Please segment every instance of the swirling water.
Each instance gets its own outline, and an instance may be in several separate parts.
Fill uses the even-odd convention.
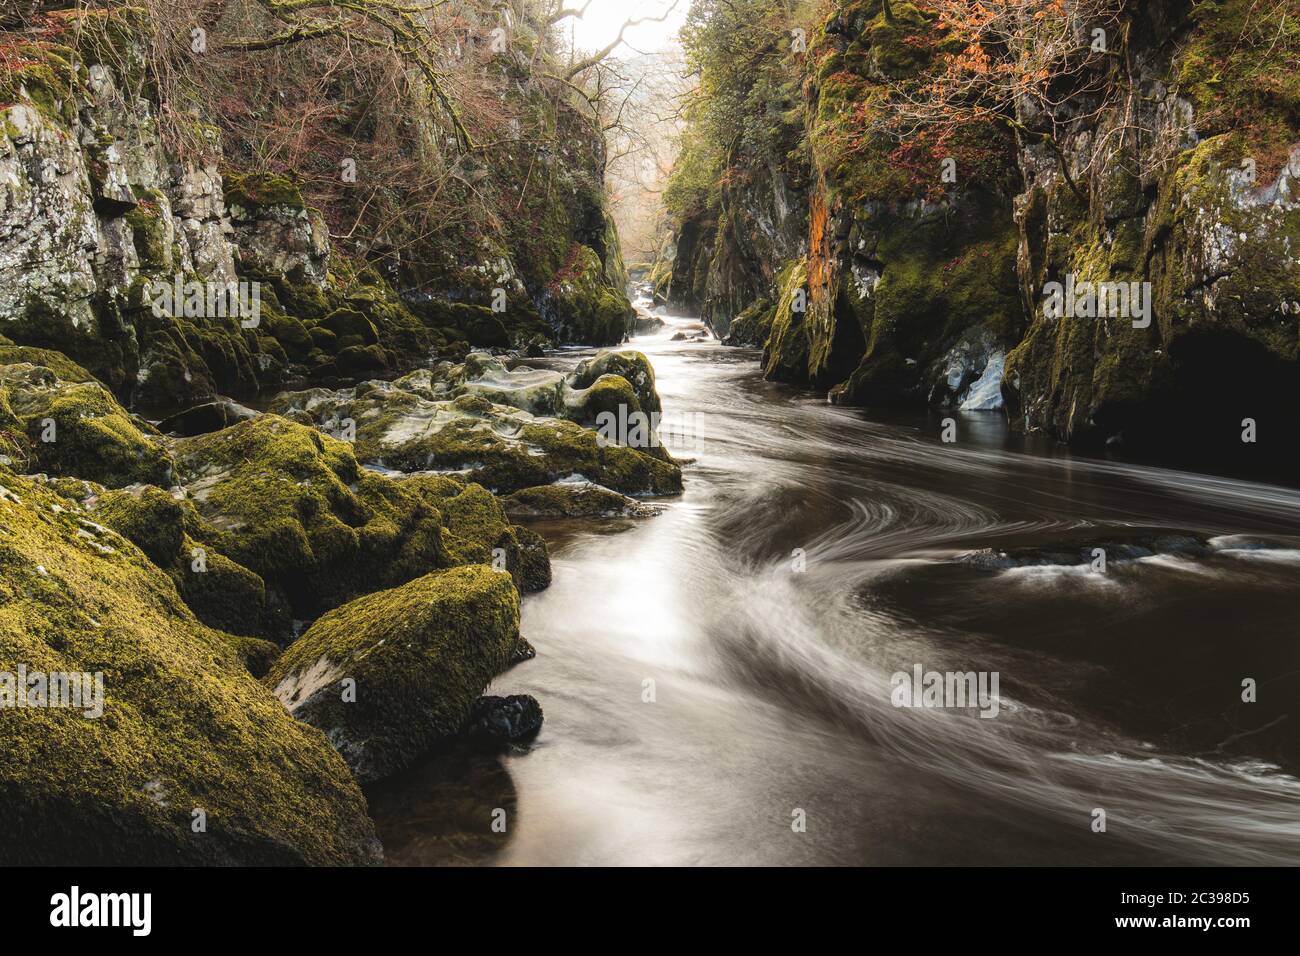
[[[1300,863],[1300,729],[1288,714],[1300,688],[1300,490],[1079,457],[1012,437],[996,413],[961,416],[956,443],[942,443],[934,420],[831,407],[806,393],[762,381],[754,352],[671,338],[690,322],[670,318],[665,330],[634,342],[653,359],[665,408],[663,432],[678,457],[691,457],[685,493],[655,519],[539,523],[552,545],[554,585],[523,603],[523,629],[539,656],[498,678],[491,693],[533,693],[545,706],[546,726],[533,746],[499,757],[447,751],[369,795],[391,863],[717,864]],[[894,707],[891,676],[919,664],[926,670],[999,673],[1000,712]],[[1257,684],[1257,702],[1241,701],[1246,679]],[[1094,832],[1097,809],[1105,810],[1106,832]]]

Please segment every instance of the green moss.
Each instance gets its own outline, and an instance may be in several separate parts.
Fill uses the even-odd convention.
[[[774,306],[771,300],[765,297],[759,297],[732,320],[723,344],[741,347],[766,348],[775,315]]]
[[[457,732],[489,682],[506,668],[519,637],[518,595],[509,575],[478,565],[427,575],[399,588],[363,597],[322,617],[275,662],[264,681],[299,719],[323,730],[361,781],[377,780],[407,767],[432,744]],[[355,681],[355,700],[345,700],[343,680]]]
[[[213,530],[203,521],[192,504],[158,488],[145,486],[123,491],[110,491],[96,495],[86,503],[97,520],[117,531],[142,550],[153,564],[171,576],[183,600],[203,623],[218,630],[239,635],[261,635],[279,633],[289,623],[269,609],[264,583],[258,575],[232,561],[209,545],[200,545],[190,534],[206,539],[215,538]]]
[[[49,369],[60,380],[67,383],[86,383],[95,381],[95,377],[88,371],[59,352],[47,349],[15,345],[8,343],[0,346],[0,366],[9,365],[29,364]]]
[[[581,389],[590,387],[603,377],[616,376],[625,380],[632,389],[638,409],[646,413],[658,413],[662,411],[661,402],[657,392],[653,366],[643,352],[628,350],[607,351],[603,350],[595,356],[579,363],[569,381],[573,388]]]
[[[74,50],[56,44],[42,41],[32,42],[20,40],[6,51],[9,63],[0,69],[0,106],[21,102],[27,102],[49,121],[65,127],[75,122],[77,105],[74,90],[80,90],[82,76],[72,64],[78,60]],[[8,133],[10,124],[7,119],[5,129]]]
[[[297,209],[306,208],[298,183],[289,176],[264,173],[230,173],[224,176],[223,188],[227,205],[231,207],[238,206],[251,210],[273,206],[285,206]]]
[[[173,476],[172,460],[152,427],[128,414],[104,387],[95,382],[62,383],[50,369],[30,365],[0,366],[0,374],[10,387],[10,403],[30,442],[33,468],[50,474],[83,478],[111,486],[139,483],[171,485]]]
[[[769,378],[802,380],[807,376],[811,342],[806,318],[806,306],[809,301],[806,264],[798,260],[783,269],[778,280],[779,297],[771,321],[771,331],[764,353],[764,371]],[[796,307],[801,304],[805,306],[803,311]]]
[[[552,485],[523,489],[503,498],[500,503],[506,514],[513,518],[529,519],[542,518],[583,518],[631,516],[642,517],[657,514],[661,510],[643,505],[636,500],[597,485],[566,482]]]
[[[142,267],[160,270],[168,268],[171,262],[171,258],[165,221],[156,199],[150,203],[137,205],[126,214],[125,219],[132,232],[134,246]]]
[[[567,340],[596,345],[618,344],[626,338],[635,315],[626,295],[609,284],[604,265],[595,251],[588,246],[575,244],[570,253],[569,261],[553,281],[547,291],[550,309],[562,337]]]
[[[249,675],[227,639],[196,621],[177,595],[173,582],[114,534],[90,523],[62,497],[0,469],[0,671],[103,673],[104,716],[88,720],[80,710],[62,708],[0,709],[0,734],[8,745],[0,773],[0,827],[25,837],[6,848],[6,863],[43,865],[348,864],[375,862],[379,851],[362,794],[319,732],[291,719],[281,704]],[[206,832],[193,831],[194,809],[205,811]]]
[[[434,568],[446,568],[462,562],[489,560],[494,547],[518,548],[508,541],[509,524],[449,523],[443,509],[458,508],[456,495],[468,494],[473,501],[483,492],[453,483],[430,488],[427,481],[399,482],[360,468],[351,445],[274,415],[267,415],[212,434],[175,442],[178,469],[196,507],[212,531],[193,530],[190,534],[256,574],[301,618],[310,618],[367,590],[402,584]]]

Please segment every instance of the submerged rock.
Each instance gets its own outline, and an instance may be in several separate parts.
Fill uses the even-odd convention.
[[[199,623],[180,599],[171,579],[121,536],[89,519],[66,497],[0,466],[0,673],[63,674],[102,676],[101,715],[93,707],[14,706],[12,685],[0,713],[0,736],[7,744],[0,770],[0,828],[23,837],[0,846],[0,861],[9,865],[346,865],[379,862],[381,852],[361,794],[346,766],[317,731],[292,720],[275,697],[249,675],[227,637]]]
[[[474,704],[492,679],[508,667],[519,637],[519,598],[509,575],[481,565],[430,574],[396,589],[363,597],[322,617],[279,658],[264,681],[295,717],[322,730],[362,782],[377,780],[408,767],[435,742],[456,734],[471,716]]]
[[[542,707],[536,699],[529,695],[513,695],[508,697],[484,696],[475,701],[463,732],[467,738],[477,743],[497,746],[522,743],[532,739],[540,732],[544,719]]]

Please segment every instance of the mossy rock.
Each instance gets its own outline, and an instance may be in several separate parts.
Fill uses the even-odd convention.
[[[7,865],[346,865],[378,862],[380,851],[361,791],[320,732],[294,721],[275,697],[253,679],[228,639],[194,619],[169,578],[122,538],[78,512],[69,499],[0,468],[0,672],[103,674],[103,715],[88,719],[83,710],[58,707],[0,708],[0,736],[8,743],[0,775],[0,827],[24,837],[7,843],[0,857]],[[206,830],[194,832],[195,809],[204,811]]]
[[[0,345],[0,366],[10,365],[29,364],[49,369],[61,381],[67,383],[79,383],[96,382],[95,377],[87,370],[61,353],[53,350],[23,346],[16,346],[11,343]]]
[[[173,461],[153,427],[126,412],[106,388],[94,381],[68,383],[61,381],[51,369],[32,365],[0,366],[0,379],[7,385],[9,405],[26,433],[31,452],[30,470],[88,479],[114,488],[137,483],[170,486],[174,479]]]
[[[358,339],[360,344],[371,345],[379,343],[379,335],[373,323],[363,313],[351,308],[341,308],[333,311],[320,321],[319,326],[335,334],[340,341],[352,338]]]
[[[284,175],[255,173],[243,174],[231,174],[224,176],[224,195],[227,206],[241,206],[250,210],[274,206],[285,206],[297,209],[306,208],[298,183],[292,178]]]
[[[89,497],[84,504],[95,519],[114,529],[142,550],[151,562],[171,576],[183,600],[204,624],[229,634],[255,637],[278,633],[287,628],[288,620],[269,606],[263,578],[233,561],[209,545],[199,544],[191,534],[207,540],[216,536],[190,503],[156,487],[138,486],[126,490],[108,491]]]
[[[358,343],[341,348],[335,360],[335,366],[339,374],[346,376],[362,376],[384,371],[389,367],[388,355],[380,346],[359,344],[359,337],[354,337]],[[343,345],[345,340],[340,340],[339,344]]]
[[[603,350],[595,356],[579,363],[569,379],[571,387],[578,389],[587,389],[604,376],[620,376],[631,386],[639,410],[648,414],[662,412],[661,400],[657,392],[653,367],[643,352],[628,350]]]
[[[442,384],[434,382],[427,371],[396,382],[367,382],[355,388],[331,392],[321,389],[281,395],[272,405],[272,411],[327,431],[336,430],[340,421],[355,422],[356,454],[363,462],[407,473],[435,471],[476,482],[499,494],[579,475],[628,494],[675,494],[681,491],[681,471],[665,449],[648,436],[649,448],[624,447],[572,421],[534,416],[523,410],[495,404],[476,395],[462,395],[450,400],[429,399]]]
[[[543,312],[561,340],[593,345],[613,345],[624,341],[631,330],[635,317],[635,311],[624,293],[612,283],[598,254],[590,246],[578,245],[570,253],[571,261],[545,291]]]
[[[767,344],[770,335],[775,314],[772,302],[768,298],[760,297],[733,319],[723,340],[724,345],[739,347],[764,348]]]
[[[403,566],[413,569],[445,566],[448,560],[440,538],[440,515],[393,487],[393,483],[360,469],[349,445],[269,414],[210,435],[178,440],[175,445],[179,471],[190,499],[217,536],[208,543],[282,591],[299,616],[308,617],[344,602],[368,581],[381,584]]]
[[[588,482],[561,482],[551,485],[522,489],[501,499],[501,507],[511,519],[647,517],[661,513],[663,509],[646,505],[632,498]]]
[[[443,520],[443,539],[450,561],[455,564],[490,564],[511,573],[519,590],[526,593],[545,589],[551,582],[549,554],[544,541],[527,529],[512,525],[503,509],[501,501],[480,485],[440,475],[419,474],[401,480],[403,489],[414,492],[424,501],[438,508]]]
[[[274,663],[264,682],[296,718],[322,730],[361,782],[375,781],[407,768],[434,743],[457,733],[469,718],[474,703],[494,677],[506,669],[519,637],[518,595],[509,575],[479,564],[428,575],[398,588],[363,597],[322,617]]]
[[[453,387],[448,392],[453,395],[471,395],[483,398],[495,404],[519,408],[535,415],[552,416],[565,414],[567,386],[565,376],[559,372],[550,370],[536,370],[523,367],[510,370],[501,360],[483,353],[472,353],[466,357],[463,368],[454,371],[447,376]]]
[[[507,521],[495,503],[481,502],[482,488],[434,475],[400,482],[360,467],[351,444],[324,435],[315,429],[272,414],[211,434],[175,442],[179,472],[190,499],[210,531],[193,530],[194,537],[262,578],[270,592],[267,599],[281,598],[299,618],[309,619],[370,589],[400,585],[433,569],[492,559],[493,548],[504,547],[508,556],[518,552]],[[520,562],[507,561],[509,570],[522,574]]]

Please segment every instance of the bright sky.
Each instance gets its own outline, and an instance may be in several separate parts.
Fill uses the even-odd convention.
[[[662,15],[672,4],[672,0],[593,0],[583,19],[566,21],[564,27],[566,34],[572,27],[577,47],[590,50],[601,49],[615,39],[622,24],[629,19]],[[615,53],[628,54],[627,46],[644,53],[664,51],[675,45],[677,32],[684,22],[692,0],[679,0],[677,7],[666,21],[646,23],[628,30],[624,37],[624,47]],[[581,8],[583,0],[565,0],[568,8]]]

